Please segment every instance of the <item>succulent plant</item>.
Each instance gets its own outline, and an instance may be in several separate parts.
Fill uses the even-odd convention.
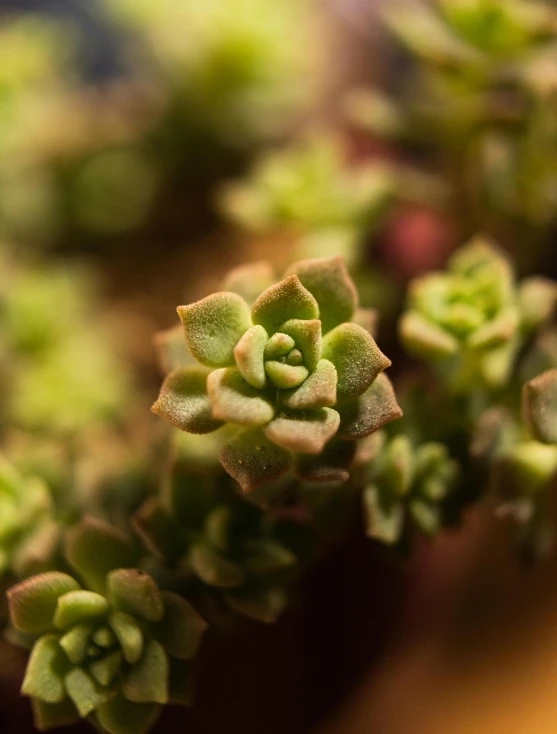
[[[4,458],[0,456],[0,575],[10,572],[20,578],[46,569],[55,565],[61,531],[56,520],[54,502],[48,487],[39,477],[24,477]]]
[[[456,252],[448,262],[448,272],[432,273],[414,281],[410,287],[408,308],[401,318],[400,334],[404,344],[411,351],[436,363],[449,375],[454,389],[461,391],[483,385],[495,388],[501,385],[508,379],[517,352],[525,337],[551,316],[557,302],[557,288],[555,282],[539,277],[531,277],[516,286],[510,262],[490,243],[481,239],[476,239]]]
[[[397,544],[401,539],[407,520],[411,519],[424,534],[434,537],[443,527],[443,505],[454,490],[459,478],[459,465],[450,455],[446,446],[437,442],[427,442],[414,446],[408,437],[402,434],[389,439],[380,433],[372,437],[373,443],[365,472],[366,487],[364,491],[364,503],[367,535],[388,544]]]
[[[210,472],[182,456],[170,466],[159,496],[149,499],[134,519],[136,528],[151,552],[171,569],[188,577],[192,575],[224,600],[235,611],[262,622],[275,622],[288,601],[288,587],[299,574],[313,547],[311,531],[307,524],[278,511],[270,512],[241,497],[234,482],[217,463],[218,471]]]
[[[81,581],[66,573],[54,571],[29,577],[8,591],[11,622],[16,631],[34,641],[21,691],[32,699],[36,725],[41,730],[88,718],[100,729],[111,734],[140,734],[149,730],[167,701],[187,703],[190,662],[196,653],[207,625],[188,601],[173,592],[161,591],[150,575],[130,565],[134,560],[134,549],[125,535],[97,521],[86,519],[69,533],[66,551],[67,559]]]
[[[219,460],[246,491],[281,478],[293,465],[300,478],[323,481],[347,478],[346,467],[336,465],[343,454],[348,465],[351,452],[349,442],[368,435],[401,414],[388,379],[380,373],[391,364],[365,329],[355,322],[357,301],[355,289],[340,258],[301,261],[288,270],[283,280],[273,284],[268,271],[267,286],[250,307],[239,291],[250,297],[249,290],[260,283],[255,274],[262,276],[261,267],[233,272],[224,286],[228,289],[178,309],[190,352],[202,366],[178,369],[167,376],[153,410],[176,426],[192,433],[208,433],[227,423],[242,427],[221,449]]]

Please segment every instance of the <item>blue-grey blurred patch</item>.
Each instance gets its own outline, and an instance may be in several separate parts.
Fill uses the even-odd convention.
[[[119,36],[106,17],[100,0],[0,0],[0,13],[12,15],[12,13],[37,13],[66,22],[72,23],[79,33],[78,62],[85,82],[101,83],[122,75],[127,71],[120,50]]]

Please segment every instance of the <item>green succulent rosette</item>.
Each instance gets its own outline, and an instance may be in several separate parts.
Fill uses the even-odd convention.
[[[0,576],[6,573],[21,577],[53,567],[59,548],[60,530],[55,517],[55,505],[49,489],[43,480],[35,476],[25,477],[20,475],[16,468],[5,459],[0,456]]]
[[[307,522],[297,516],[291,517],[288,511],[266,510],[240,496],[234,481],[218,467],[219,471],[208,472],[192,466],[189,460],[183,458],[174,462],[166,477],[160,494],[146,502],[134,519],[136,530],[145,543],[150,553],[174,573],[181,574],[187,582],[192,577],[237,612],[261,622],[275,622],[286,606],[289,596],[289,589],[316,546]]]
[[[289,268],[283,280],[273,284],[271,272],[260,265],[238,269],[230,274],[223,291],[177,309],[183,324],[189,353],[200,365],[179,367],[167,376],[153,411],[186,432],[207,434],[226,424],[240,428],[220,449],[220,462],[246,492],[276,480],[293,468],[298,477],[312,481],[346,480],[351,451],[345,444],[368,435],[401,414],[389,381],[382,373],[390,364],[367,330],[356,321],[362,317],[357,308],[357,294],[341,258],[304,260]]]
[[[113,734],[141,734],[148,731],[157,719],[163,704],[169,702],[188,703],[190,660],[195,656],[207,625],[188,601],[173,592],[161,591],[150,575],[128,564],[134,560],[134,550],[125,535],[97,521],[87,519],[69,533],[66,554],[80,581],[69,574],[53,571],[31,577],[8,590],[11,622],[16,632],[34,641],[22,686],[22,693],[32,698],[36,726],[42,730],[75,722],[86,717],[101,730]]]
[[[550,280],[540,277],[530,277],[517,286],[509,261],[488,241],[478,238],[456,252],[449,261],[447,271],[429,274],[411,283],[408,307],[400,322],[400,336],[408,350],[439,365],[455,390],[467,390],[478,385],[496,389],[508,380],[518,351],[525,338],[549,318],[557,302],[557,286]]]
[[[450,455],[446,445],[436,442],[430,442],[414,445],[406,435],[399,435],[389,440],[381,433],[373,437],[373,446],[365,473],[367,485],[364,491],[364,504],[366,528],[368,536],[390,545],[398,543],[402,538],[406,525],[410,520],[425,535],[436,536],[442,528],[444,521],[444,505],[455,489],[460,474],[458,464]]]

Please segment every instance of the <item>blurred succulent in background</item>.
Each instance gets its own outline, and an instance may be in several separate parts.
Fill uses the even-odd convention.
[[[253,289],[254,279],[249,268],[231,275],[224,290],[191,305],[178,307],[190,353],[205,367],[183,367],[168,375],[153,410],[181,429],[195,433],[209,433],[226,423],[244,427],[221,448],[220,459],[224,467],[247,491],[280,478],[293,466],[301,479],[328,481],[347,478],[346,468],[337,462],[341,454],[349,464],[352,450],[343,443],[366,436],[401,414],[388,379],[380,374],[391,363],[378,348],[370,333],[356,322],[357,295],[341,258],[301,261],[290,268],[283,280],[273,285],[272,273],[268,271],[268,286],[250,306],[238,292]],[[330,443],[333,438],[341,439],[341,445]]]
[[[58,554],[61,530],[56,518],[54,500],[47,485],[38,477],[24,477],[4,458],[0,456],[0,576],[7,573],[20,577],[46,570],[55,566]]]
[[[8,591],[11,621],[15,631],[32,641],[33,645],[22,687],[23,694],[32,697],[36,726],[42,730],[89,718],[98,728],[111,734],[136,734],[149,731],[166,702],[189,703],[190,660],[195,656],[207,625],[188,601],[173,592],[161,591],[150,575],[133,567],[135,551],[127,536],[97,521],[87,519],[69,532],[66,547],[66,559],[80,580],[61,572],[48,572],[27,579]]]
[[[500,387],[509,379],[517,354],[527,336],[550,317],[557,304],[557,285],[548,279],[537,277],[527,278],[517,287],[510,261],[486,240],[476,239],[455,253],[449,261],[448,272],[432,273],[416,280],[410,285],[408,310],[402,316],[399,330],[404,345],[411,351],[437,364],[456,391],[466,391],[483,386],[493,389]]]
[[[46,430],[53,433],[74,434],[81,430],[90,429],[112,419],[121,419],[129,403],[131,379],[111,345],[114,341],[103,318],[91,274],[84,270],[58,265],[27,267],[4,258],[2,276],[0,280],[0,316],[3,326],[0,341],[0,366],[3,376],[3,406],[0,414],[4,422],[30,430]],[[97,317],[91,321],[91,313]]]
[[[159,94],[166,98],[165,106],[170,126],[174,125],[187,145],[194,141],[215,139],[227,145],[241,148],[269,135],[283,130],[302,109],[307,109],[312,97],[312,87],[318,64],[317,48],[311,31],[315,7],[312,0],[267,0],[264,6],[256,0],[208,0],[202,3],[182,3],[177,0],[163,0],[159,2],[119,0],[107,3],[107,10],[130,37],[129,54],[140,75],[151,77]]]
[[[292,583],[300,574],[302,563],[306,562],[313,547],[311,531],[306,523],[278,512],[268,512],[241,497],[238,486],[222,470],[218,463],[217,453],[211,470],[196,463],[189,450],[182,450],[167,471],[160,495],[148,500],[135,518],[135,525],[149,550],[173,572],[187,581],[192,575],[217,594],[235,611],[262,622],[274,622],[285,608]]]
[[[452,189],[452,213],[466,235],[478,228],[496,232],[504,231],[517,249],[539,238],[539,226],[554,222],[557,168],[555,164],[557,151],[555,94],[556,70],[554,52],[557,30],[555,7],[550,3],[519,0],[434,0],[434,2],[400,2],[386,7],[386,24],[409,54],[409,69],[404,84],[394,90],[390,98],[379,92],[361,91],[350,96],[349,115],[374,133],[408,142],[411,155],[416,146],[427,153],[429,169],[441,174]],[[524,257],[531,257],[533,253],[523,250]],[[517,230],[517,222],[527,226]]]
[[[285,148],[270,153],[258,159],[248,179],[223,186],[220,196],[222,208],[233,220],[254,233],[282,233],[291,237],[300,237],[299,251],[307,256],[343,255],[350,269],[361,260],[362,241],[382,221],[392,199],[395,183],[387,166],[376,163],[350,167],[340,138],[331,135],[317,134],[294,142]]]
[[[370,438],[371,447],[364,471],[364,504],[367,535],[388,544],[398,544],[410,519],[424,535],[436,536],[444,526],[444,505],[458,483],[460,472],[458,462],[451,458],[447,446],[441,443],[429,442],[414,446],[408,437],[401,434],[389,439],[381,432]]]

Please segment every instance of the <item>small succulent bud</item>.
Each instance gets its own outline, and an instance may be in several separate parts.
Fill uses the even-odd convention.
[[[36,725],[41,730],[91,717],[98,728],[111,734],[140,734],[148,731],[156,719],[163,704],[173,700],[173,680],[181,680],[198,648],[207,625],[188,601],[174,593],[160,590],[152,577],[141,570],[126,566],[133,554],[126,536],[97,521],[85,520],[71,532],[66,551],[67,559],[80,579],[58,571],[47,572],[27,579],[8,591],[11,622],[16,631],[36,637],[22,685],[22,693],[32,698]]]
[[[410,292],[409,307],[400,322],[401,337],[408,350],[433,361],[449,374],[454,389],[465,390],[478,383],[492,387],[500,386],[508,377],[522,336],[548,318],[554,307],[557,291],[552,284],[542,279],[531,279],[524,283],[521,290],[517,289],[509,262],[488,242],[477,239],[455,253],[449,262],[447,272],[429,274],[413,282]],[[534,316],[532,303],[540,304],[536,311]]]
[[[433,536],[439,532],[443,523],[443,503],[453,490],[458,479],[459,472],[457,462],[450,458],[447,448],[443,444],[431,442],[414,447],[406,436],[400,435],[375,448],[367,472],[368,485],[364,491],[364,503],[367,535],[388,544],[396,544],[402,537],[406,517],[409,516],[424,534]]]
[[[289,269],[283,280],[265,289],[250,306],[237,292],[223,291],[178,309],[190,352],[199,366],[178,368],[167,376],[153,411],[185,431],[202,434],[211,432],[225,424],[243,427],[221,448],[220,459],[225,469],[248,491],[278,479],[293,467],[300,478],[306,479],[308,463],[297,458],[306,455],[315,456],[308,469],[312,479],[319,475],[334,480],[333,471],[318,471],[319,457],[326,459],[325,447],[333,437],[350,441],[366,436],[401,414],[388,379],[380,373],[391,363],[381,352],[369,332],[353,320],[358,305],[355,289],[340,258],[301,261]],[[243,278],[231,277],[238,289],[247,292],[243,284],[251,273],[244,269]],[[346,468],[337,467],[337,479],[346,480]]]

